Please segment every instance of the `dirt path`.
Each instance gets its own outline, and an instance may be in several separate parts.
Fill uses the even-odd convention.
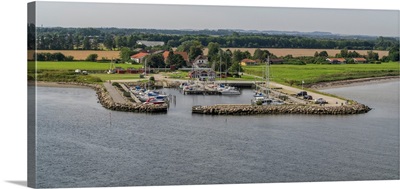
[[[115,103],[124,104],[128,103],[127,102],[119,93],[116,88],[109,83],[104,83],[104,85],[106,89],[109,93],[111,97]]]

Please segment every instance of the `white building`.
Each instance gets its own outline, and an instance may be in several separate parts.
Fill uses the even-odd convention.
[[[194,61],[192,63],[193,67],[198,68],[207,68],[209,67],[208,62],[208,57],[203,55],[198,55]]]

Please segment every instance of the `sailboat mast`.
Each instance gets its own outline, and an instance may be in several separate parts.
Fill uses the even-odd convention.
[[[269,84],[270,79],[269,72],[269,64],[270,66],[269,56],[267,57],[266,68],[266,92],[268,99],[269,97],[270,83]]]

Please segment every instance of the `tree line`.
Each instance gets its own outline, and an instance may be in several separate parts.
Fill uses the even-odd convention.
[[[219,35],[211,35],[211,30],[206,30],[202,33],[199,31],[193,34],[188,34],[184,31],[176,30],[172,30],[179,34],[165,34],[166,30],[144,29],[95,28],[47,28],[37,27],[37,32],[36,45],[38,50],[70,50],[74,49],[81,50],[118,50],[124,47],[134,49],[142,46],[136,44],[136,40],[163,41],[169,47],[177,47],[188,41],[199,41],[201,45],[206,46],[211,42],[218,43],[221,47],[244,48],[305,48],[328,49],[343,49],[345,48],[353,50],[388,50],[392,47],[399,46],[399,38],[380,37],[369,39],[328,38],[316,38],[305,36],[275,35],[271,35],[260,33],[240,33],[227,30],[221,30]],[[28,26],[28,35],[32,27]]]

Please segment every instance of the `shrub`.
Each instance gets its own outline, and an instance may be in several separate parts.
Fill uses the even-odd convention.
[[[65,59],[65,61],[73,61],[74,57],[72,56],[66,56]]]
[[[88,57],[86,59],[86,61],[90,61],[94,62],[98,60],[97,59],[98,55],[96,54],[92,54],[88,55]]]

